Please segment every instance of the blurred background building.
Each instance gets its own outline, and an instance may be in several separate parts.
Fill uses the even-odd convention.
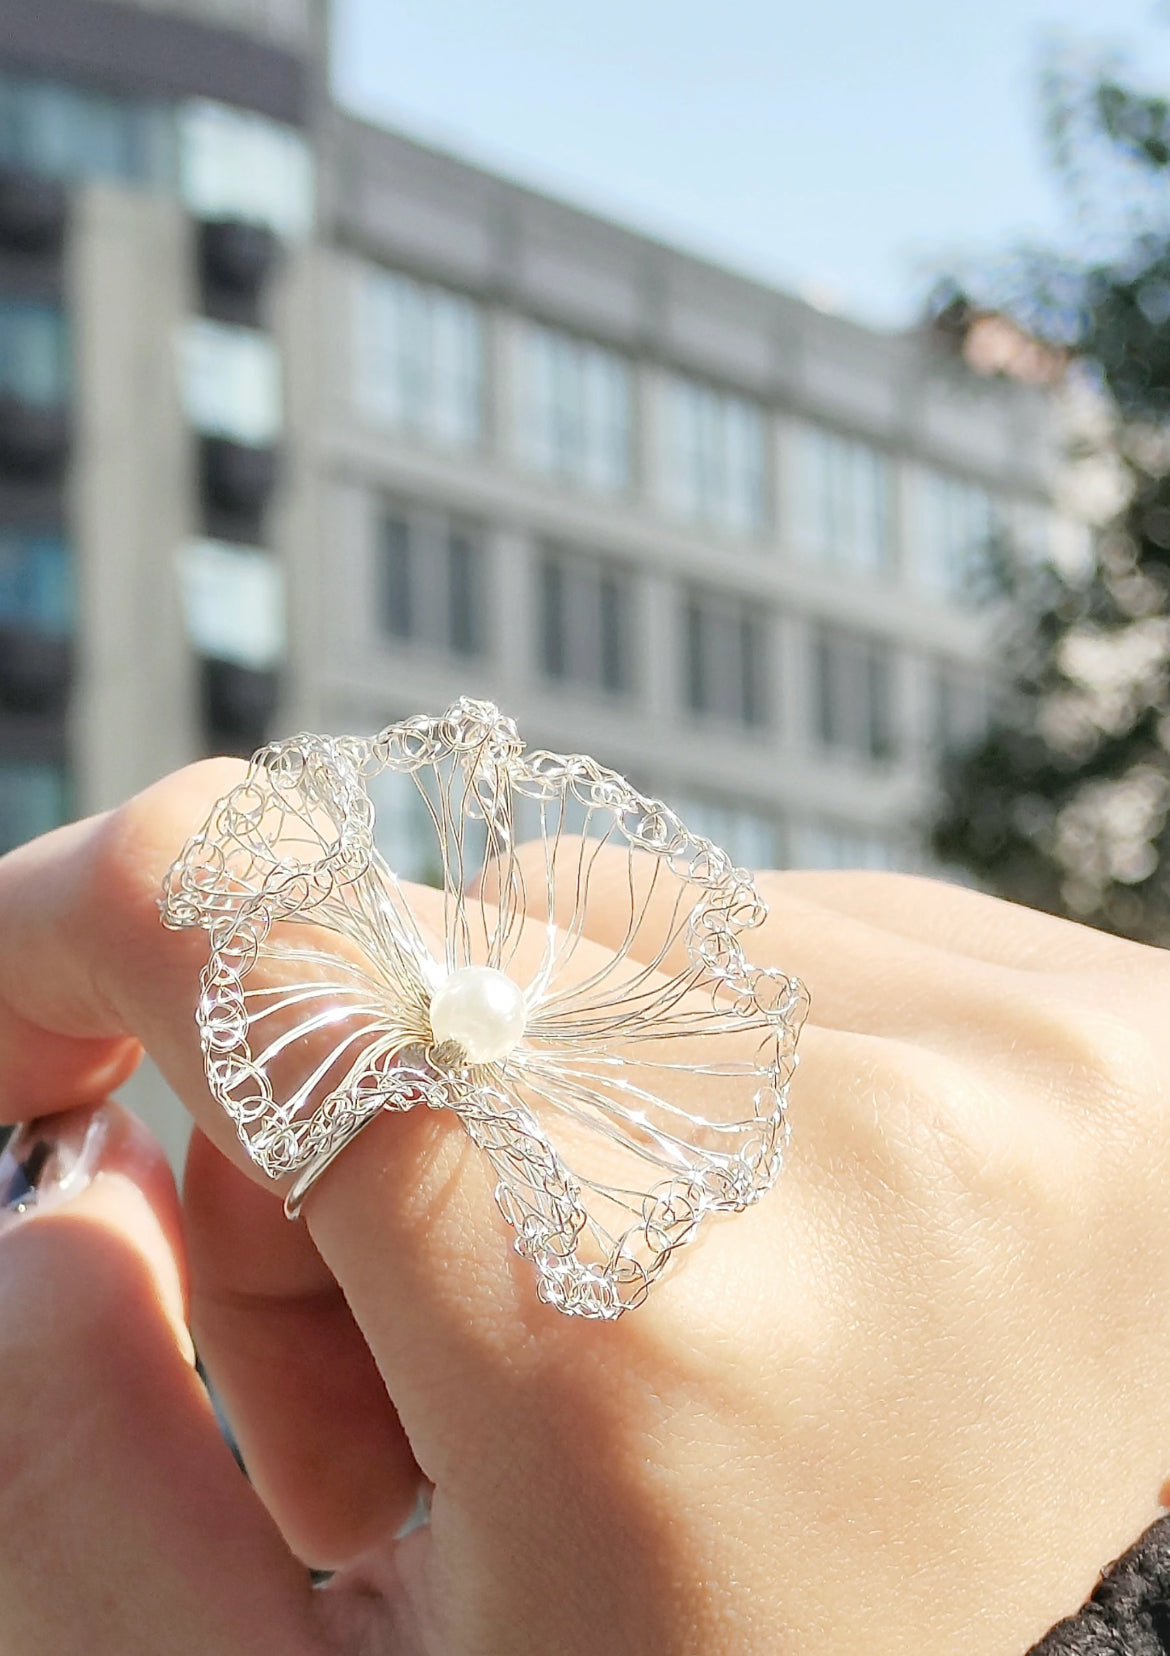
[[[106,807],[165,771],[211,750],[245,751],[292,728],[369,730],[469,691],[496,699],[534,745],[587,749],[670,802],[747,864],[913,866],[922,859],[937,747],[983,722],[988,624],[973,595],[994,535],[1042,548],[1067,531],[1051,507],[1059,435],[1048,395],[1008,377],[976,373],[933,332],[878,333],[346,114],[330,102],[324,0],[6,0],[0,24],[0,850],[71,815]],[[386,843],[405,872],[425,872],[426,825],[407,794],[384,799]]]

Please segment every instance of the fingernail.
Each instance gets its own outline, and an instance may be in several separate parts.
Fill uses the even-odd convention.
[[[17,1127],[0,1155],[0,1231],[30,1213],[43,1211],[66,1201],[88,1186],[98,1169],[109,1128],[109,1117],[105,1107],[84,1108],[40,1119]]]

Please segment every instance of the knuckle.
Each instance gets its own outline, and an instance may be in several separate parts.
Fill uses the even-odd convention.
[[[1076,1100],[1087,1124],[1109,1134],[1132,1135],[1134,1127],[1148,1122],[1152,1114],[1164,1107],[1167,1089],[1164,1045],[1153,1037],[1153,1032],[1109,997],[1087,1007],[1083,1005],[1056,1015],[1060,1046],[1053,1072],[1054,1103]]]

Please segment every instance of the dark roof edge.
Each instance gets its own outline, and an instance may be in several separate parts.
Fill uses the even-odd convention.
[[[438,142],[422,139],[387,123],[359,115],[334,102],[330,111],[330,120],[343,141],[349,128],[360,143],[386,140],[406,146],[433,161],[473,177],[486,188],[498,190],[579,221],[582,227],[592,226],[648,252],[691,267],[709,277],[739,285],[770,306],[779,301],[835,330],[850,330],[872,342],[895,346],[915,343],[922,336],[919,327],[889,328],[859,320],[846,312],[824,310],[796,292],[706,254],[639,227],[589,205],[523,180],[487,163],[474,160]]]
[[[0,64],[95,85],[105,90],[159,97],[205,96],[294,125],[304,125],[309,112],[309,68],[299,56],[235,30],[101,0],[4,0],[4,15],[0,33]]]

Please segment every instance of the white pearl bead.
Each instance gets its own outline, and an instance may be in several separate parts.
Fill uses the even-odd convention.
[[[505,1057],[522,1038],[526,1021],[526,1007],[521,989],[503,973],[493,968],[481,966],[466,966],[451,973],[433,995],[430,1007],[431,1032],[436,1045],[451,1041],[459,1046],[472,1064],[490,1063]]]

